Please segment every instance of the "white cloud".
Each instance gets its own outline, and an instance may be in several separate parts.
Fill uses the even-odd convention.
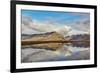
[[[32,18],[27,16],[23,16],[22,19],[22,33],[27,34],[34,34],[43,33],[56,31],[57,32],[60,34],[62,34],[64,36],[71,35],[80,34],[89,33],[90,27],[90,23],[89,19],[83,19],[77,22],[72,24],[71,26],[69,25],[70,26],[66,25],[61,24],[63,25],[56,25],[58,24],[54,22],[53,24],[53,21],[51,25],[51,23],[36,21],[38,20],[32,20]]]
[[[41,22],[34,20],[33,20],[30,18],[26,16],[22,16],[22,33],[29,34],[34,34],[34,32],[37,33],[42,33],[55,31],[58,32],[58,33],[63,35],[63,36],[67,35],[67,34],[71,29],[71,27],[70,27],[66,25],[64,25],[60,26],[55,24],[51,24],[47,23],[49,24]]]
[[[84,19],[82,19],[78,21],[71,26],[74,26],[72,27],[81,31],[88,32],[89,34],[90,30],[90,20],[86,18]]]
[[[68,35],[72,35],[83,34],[87,34],[89,33],[84,31],[78,30],[73,29],[73,30],[68,33]]]

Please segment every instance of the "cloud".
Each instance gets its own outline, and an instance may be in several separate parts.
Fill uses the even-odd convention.
[[[88,34],[88,32],[83,31],[79,30],[75,30],[75,29],[71,31],[67,34],[69,35],[73,35],[82,34]]]
[[[87,18],[86,20],[81,20],[76,23],[77,24],[76,27],[84,31],[85,31],[89,32],[90,30],[90,22]]]
[[[63,36],[67,35],[67,34],[71,29],[72,28],[66,25],[62,25],[62,27],[60,24],[60,26],[56,24],[51,23],[53,24],[50,23],[40,22],[36,20],[34,20],[30,17],[26,16],[22,16],[22,33],[29,34],[40,33],[51,32],[55,31],[58,32],[58,33],[63,35]]]
[[[71,25],[74,29],[76,29],[80,31],[87,32],[89,33],[90,31],[90,19],[86,18],[82,19],[81,19],[75,22]]]
[[[72,27],[78,30],[86,32],[90,32],[90,14],[88,13],[71,13],[76,16],[80,16],[80,19],[76,21],[73,23],[72,22]]]

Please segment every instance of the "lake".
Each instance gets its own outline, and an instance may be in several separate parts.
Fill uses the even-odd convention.
[[[36,45],[31,45],[22,47],[21,50],[21,62],[23,63],[38,62],[42,62],[57,61],[62,61],[77,60],[86,60],[90,59],[90,48],[91,47],[87,46],[82,45],[84,46],[78,46],[74,44],[74,47],[72,44],[68,44],[67,46],[67,43],[65,44],[66,43],[62,44],[62,47],[60,44],[60,48],[56,50],[46,49],[49,47],[43,47],[45,48],[41,47],[33,47]],[[41,44],[44,45],[46,44]],[[48,44],[49,46],[49,43]]]

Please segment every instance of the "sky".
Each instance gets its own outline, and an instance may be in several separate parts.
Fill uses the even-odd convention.
[[[82,13],[76,12],[62,12],[58,11],[60,12],[56,11],[47,11],[31,10],[21,10],[22,20],[23,23],[27,25],[23,25],[23,27],[22,27],[25,31],[26,32],[28,33],[32,31],[33,33],[33,29],[40,31],[44,31],[47,32],[47,31],[49,32],[50,30],[53,31],[56,29],[56,31],[57,31],[64,34],[69,30],[66,30],[70,28],[74,30],[71,30],[71,34],[78,33],[89,32],[90,30],[90,14],[88,13],[84,13],[80,12]],[[25,30],[28,29],[27,31]],[[33,24],[30,24],[31,23]]]
[[[48,21],[58,23],[67,24],[71,24],[72,22],[76,22],[81,20],[84,19],[89,19],[89,13],[84,13],[80,12],[82,13],[76,12],[62,12],[50,11],[46,11],[32,10],[22,10],[21,13],[22,11],[22,16],[27,16],[31,17],[31,18],[41,22],[45,22]]]

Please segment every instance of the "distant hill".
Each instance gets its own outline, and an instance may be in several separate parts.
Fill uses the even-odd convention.
[[[69,40],[76,41],[76,42],[71,43],[66,43],[67,44],[66,45],[70,44],[71,46],[82,47],[89,47],[90,46],[90,42],[86,42],[89,41],[90,41],[90,35],[88,34],[83,34],[73,35],[65,37],[62,37],[64,36],[56,32],[47,32],[49,33],[38,34],[34,34],[30,35],[22,34],[22,44],[23,42],[22,46],[25,46],[26,43],[26,45],[29,44],[31,45],[30,42],[33,41],[35,42],[36,40],[36,42],[41,41],[69,41],[67,40],[71,41]],[[63,47],[63,46],[65,43],[55,43],[51,42],[51,43],[35,44],[32,44],[33,47],[40,48],[41,48],[54,49],[52,50],[58,49],[62,47]],[[84,42],[78,42],[79,41],[86,41]]]
[[[63,35],[60,34],[56,32],[47,32],[49,33],[36,34],[26,35],[28,34],[22,34],[22,40],[24,40],[28,41],[26,40],[30,41],[28,40],[39,41],[52,41],[56,40],[54,41],[60,40],[58,41],[63,40],[64,40],[64,39]]]
[[[48,32],[50,33],[38,34],[28,35],[24,35],[21,37],[25,36],[24,37],[26,36],[26,38],[24,38],[23,37],[22,42],[24,42],[23,44],[26,44],[24,41],[38,41],[36,42],[41,41],[60,41],[64,40],[64,37],[60,34],[56,32]],[[43,48],[46,49],[44,48],[54,50],[59,49],[64,46],[63,45],[62,43],[55,43],[51,42],[53,43],[47,43],[39,44],[35,44],[31,45],[32,47],[39,48]],[[29,43],[30,43],[31,42],[29,42]],[[24,46],[25,45],[23,45],[23,46]]]
[[[89,47],[90,46],[90,35],[88,34],[79,34],[77,35],[73,35],[65,37],[67,40],[82,41],[87,41],[85,42],[75,42],[70,44],[70,45],[78,47]],[[87,42],[88,40],[89,42]]]
[[[73,35],[65,37],[66,39],[73,40],[78,40],[76,41],[85,40],[90,40],[90,35],[88,34],[79,34],[77,35]]]

